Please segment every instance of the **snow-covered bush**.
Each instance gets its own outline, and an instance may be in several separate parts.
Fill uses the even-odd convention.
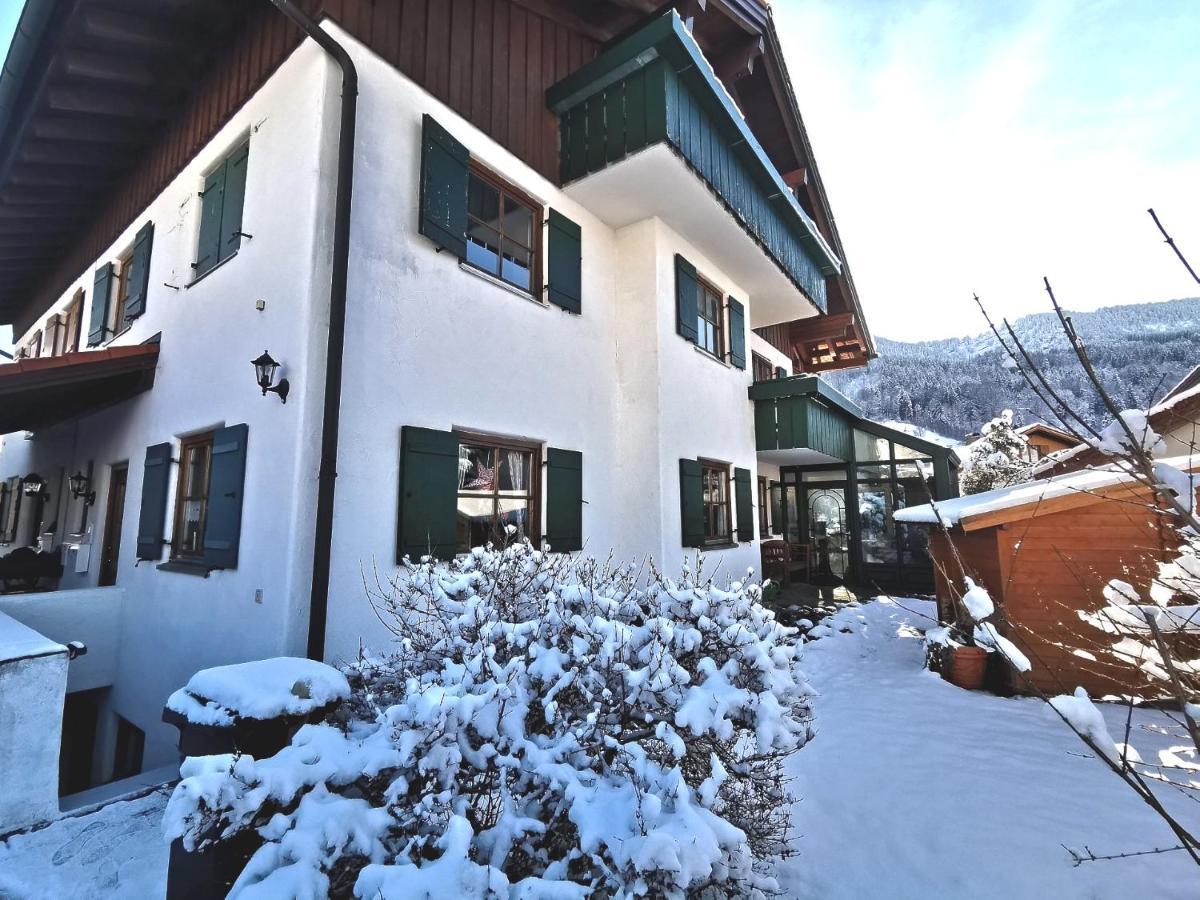
[[[1029,479],[1031,470],[1028,440],[1013,427],[1013,414],[1011,410],[1006,410],[981,428],[982,437],[971,446],[969,457],[960,475],[960,486],[963,494],[974,494],[1024,482]]]
[[[809,690],[799,671],[795,630],[782,627],[761,603],[761,587],[748,579],[718,587],[696,571],[674,581],[606,563],[546,554],[522,542],[499,550],[482,549],[449,564],[426,560],[405,569],[373,590],[377,611],[398,639],[390,656],[364,658],[349,672],[353,695],[331,722],[303,727],[289,747],[270,759],[207,757],[188,760],[167,811],[165,832],[192,850],[255,828],[265,841],[239,877],[231,896],[276,898],[309,896],[424,897],[429,885],[445,896],[537,897],[763,895],[776,890],[770,864],[787,853],[788,806],[782,760],[809,740]]]

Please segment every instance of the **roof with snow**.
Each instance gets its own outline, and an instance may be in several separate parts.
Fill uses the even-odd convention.
[[[1195,429],[1200,438],[1200,383],[1185,386],[1193,377],[1191,373],[1167,393],[1161,401],[1148,410],[1148,423],[1160,435],[1181,432],[1190,427]],[[1103,459],[1103,454],[1089,443],[1084,442],[1068,449],[1055,452],[1042,459],[1033,469],[1034,477],[1059,474],[1095,464]]]
[[[921,524],[941,524],[970,531],[1092,504],[1139,489],[1140,485],[1132,474],[1112,464],[1101,468],[1091,468],[945,501],[902,509],[893,513],[896,522]],[[1159,462],[1189,473],[1200,473],[1200,454],[1164,459]],[[1193,479],[1193,491],[1197,482]]]

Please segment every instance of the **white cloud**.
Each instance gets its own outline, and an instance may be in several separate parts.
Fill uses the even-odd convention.
[[[775,5],[790,71],[869,322],[875,333],[909,339],[978,332],[983,324],[970,298],[976,290],[999,315],[1014,316],[1046,308],[1040,277],[1049,274],[1063,302],[1076,309],[1200,294],[1160,241],[1145,210],[1154,205],[1180,241],[1200,253],[1200,130],[1193,120],[1193,101],[1179,87],[1199,65],[1189,60],[1183,71],[1156,56],[1196,44],[1200,21],[1161,14],[1155,22],[1121,22],[1122,8],[1107,3],[981,4],[938,2],[857,5],[806,0]],[[1169,29],[1173,40],[1145,44]]]

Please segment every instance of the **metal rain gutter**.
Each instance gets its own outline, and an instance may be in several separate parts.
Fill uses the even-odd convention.
[[[335,488],[340,421],[346,308],[358,77],[354,64],[345,48],[291,0],[270,0],[276,7],[333,58],[342,71],[342,103],[339,140],[330,295],[330,314],[327,344],[321,442],[321,458],[319,471],[307,651],[308,657],[319,661],[324,658],[331,560]]]

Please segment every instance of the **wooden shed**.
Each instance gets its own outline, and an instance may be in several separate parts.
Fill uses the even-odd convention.
[[[963,573],[987,587],[1000,612],[1001,630],[1029,657],[1033,667],[1028,677],[1039,689],[1056,695],[1081,685],[1094,696],[1140,691],[1149,679],[1133,665],[1114,660],[1110,652],[1115,639],[1084,621],[1081,612],[1096,612],[1105,605],[1101,589],[1112,579],[1121,579],[1144,591],[1154,575],[1157,563],[1171,558],[1176,547],[1149,491],[1124,473],[1111,467],[1081,471],[939,503],[897,511],[896,521],[929,524],[939,615],[943,622],[954,621],[956,599],[962,595]],[[1166,461],[1191,473],[1200,470],[1200,455]],[[1028,693],[1030,687],[1010,676],[1011,689]]]

